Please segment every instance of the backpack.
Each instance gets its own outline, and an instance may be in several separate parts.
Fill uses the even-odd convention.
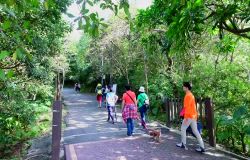
[[[144,102],[145,105],[148,106],[149,106],[150,102],[149,104],[149,99],[146,99]]]

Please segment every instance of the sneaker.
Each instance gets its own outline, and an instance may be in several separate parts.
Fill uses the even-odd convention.
[[[185,148],[183,149],[188,150],[188,148],[186,147],[187,146],[182,143],[177,144],[175,145],[180,148]]]
[[[201,147],[200,147],[196,149],[196,151],[201,153],[205,152],[205,149]]]
[[[148,128],[146,126],[147,125],[142,126],[143,128],[143,129],[147,130]]]

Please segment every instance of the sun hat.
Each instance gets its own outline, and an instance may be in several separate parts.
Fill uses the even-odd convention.
[[[139,90],[139,92],[145,92],[145,91],[144,87],[141,86]]]

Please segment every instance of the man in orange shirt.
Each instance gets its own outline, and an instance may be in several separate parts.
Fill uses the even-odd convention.
[[[184,82],[183,85],[183,90],[184,90],[186,94],[184,98],[184,119],[182,123],[181,130],[181,138],[182,142],[176,145],[177,147],[184,148],[187,150],[186,143],[186,131],[189,126],[191,126],[193,132],[197,139],[199,143],[200,147],[195,150],[198,152],[205,152],[204,147],[204,143],[200,134],[198,131],[197,126],[197,118],[198,116],[196,108],[196,104],[194,96],[191,91],[192,88],[190,83],[188,82]]]

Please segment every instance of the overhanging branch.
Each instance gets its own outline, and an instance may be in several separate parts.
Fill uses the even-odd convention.
[[[234,34],[245,38],[250,39],[250,36],[245,33],[246,32],[250,32],[250,28],[241,29],[239,30],[231,28],[226,24],[226,22],[221,23],[224,24],[219,26],[218,27]]]
[[[11,69],[16,68],[21,65],[21,63],[17,63],[11,66],[0,66],[1,69]]]

